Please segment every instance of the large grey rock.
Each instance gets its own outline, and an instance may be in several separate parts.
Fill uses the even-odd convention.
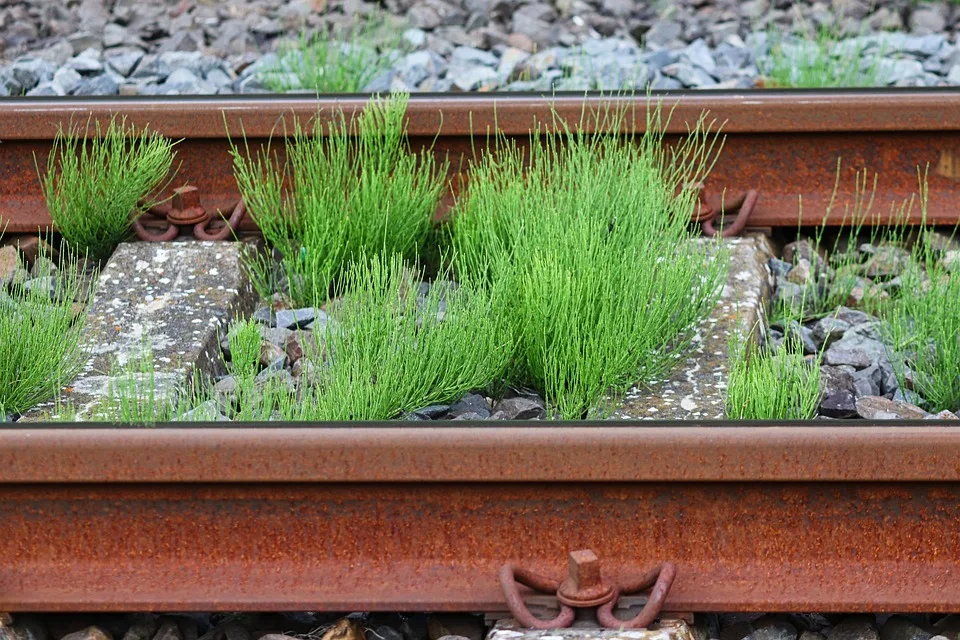
[[[77,89],[80,85],[82,80],[81,74],[76,70],[66,67],[62,67],[56,71],[51,82],[62,95],[66,95],[71,93]]]
[[[498,57],[489,52],[473,47],[460,46],[455,48],[451,56],[451,63],[457,65],[475,65],[493,67],[498,65]]]
[[[484,396],[475,393],[471,393],[466,395],[451,405],[448,411],[448,416],[455,419],[462,416],[468,414],[475,414],[484,419],[489,418],[492,412],[489,404]]]
[[[118,80],[109,74],[104,74],[91,78],[82,78],[75,89],[74,95],[115,95],[118,93],[120,84]]]
[[[143,51],[135,48],[129,49],[118,49],[105,53],[105,62],[118,73],[124,76],[130,76],[136,66],[144,57]]]
[[[62,96],[66,94],[61,87],[51,81],[47,81],[39,84],[25,94],[32,97],[38,96],[43,97]]]
[[[754,626],[758,627],[743,639],[745,640],[797,640],[797,629],[791,624],[787,622],[777,621],[761,626],[755,621]]]
[[[812,336],[819,348],[824,345],[828,346],[837,340],[841,339],[846,332],[851,328],[851,324],[832,316],[826,316],[813,324],[812,331]]]
[[[821,400],[819,407],[819,413],[824,416],[841,419],[856,417],[857,411],[855,393],[845,390],[839,392],[824,396]]]
[[[893,616],[883,623],[879,630],[879,634],[880,640],[928,640],[935,635],[935,633],[918,625],[913,621],[901,616]]]
[[[827,636],[827,640],[879,640],[878,634],[875,621],[872,616],[851,616],[842,621],[831,629]]]
[[[490,67],[478,66],[468,66],[466,67],[451,67],[448,71],[448,76],[451,80],[454,87],[461,91],[473,91],[478,89],[489,83],[495,82],[498,77],[496,70]]]
[[[882,342],[878,339],[872,338],[860,333],[848,332],[843,338],[835,342],[828,347],[824,355],[824,363],[832,365],[849,365],[859,369],[864,369],[887,359],[886,350]]]
[[[153,354],[155,368],[155,380],[168,393],[174,393],[197,371],[210,376],[220,372],[219,335],[225,335],[228,324],[234,317],[251,312],[255,298],[250,283],[241,267],[242,244],[229,242],[170,242],[166,243],[124,243],[119,246],[101,273],[98,289],[90,307],[82,345],[89,358],[82,372],[61,399],[76,406],[80,415],[89,415],[102,399],[111,381],[110,373],[142,356],[145,347]],[[25,419],[37,420],[44,414],[35,409]]]
[[[545,417],[545,406],[542,400],[537,400],[524,397],[514,397],[504,399],[497,403],[492,418],[496,419],[511,420],[518,420],[541,419]]]
[[[906,420],[923,419],[931,415],[919,407],[903,401],[891,400],[881,396],[869,396],[857,399],[856,404],[858,414],[865,419],[874,420],[890,420],[901,419]]]
[[[52,79],[56,69],[54,65],[48,61],[43,59],[32,57],[26,57],[16,60],[10,67],[10,71],[13,77],[21,89],[26,91],[34,87],[39,83],[48,81]]]
[[[100,52],[94,49],[87,49],[65,63],[64,67],[78,72],[83,75],[90,76],[98,74],[103,70],[103,65],[100,59]]]

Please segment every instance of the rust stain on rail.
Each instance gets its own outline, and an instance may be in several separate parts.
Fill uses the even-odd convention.
[[[841,224],[844,204],[854,198],[854,174],[863,168],[880,175],[877,203],[878,223],[886,222],[890,206],[917,192],[917,169],[930,165],[928,223],[953,225],[959,218],[954,204],[960,197],[960,182],[955,177],[951,150],[960,148],[960,89],[888,91],[754,91],[745,93],[695,92],[657,96],[669,107],[675,104],[667,142],[673,141],[705,112],[722,125],[727,138],[723,154],[704,188],[712,195],[708,205],[719,208],[721,193],[729,199],[751,188],[762,194],[750,218],[753,226],[796,226],[800,215],[799,200],[802,195],[804,224],[821,224],[833,190],[838,157],[843,162],[836,211],[827,224]],[[4,142],[0,163],[0,224],[7,224],[10,232],[28,232],[50,225],[36,173],[33,154],[43,162],[58,124],[106,118],[124,112],[131,123],[149,126],[182,142],[178,146],[179,174],[175,186],[186,183],[198,187],[208,210],[230,212],[239,195],[233,178],[227,131],[236,137],[244,132],[253,147],[284,134],[283,125],[313,117],[328,118],[336,107],[352,114],[364,104],[364,97],[316,100],[292,97],[229,97],[155,100],[6,100],[0,103],[0,137]],[[451,159],[451,175],[458,184],[472,154],[471,132],[484,135],[495,127],[522,144],[535,122],[549,122],[552,108],[567,121],[579,122],[583,112],[612,103],[609,99],[560,96],[501,95],[497,96],[417,95],[410,98],[408,113],[412,145],[419,148],[436,142],[435,153]],[[641,130],[646,97],[619,100],[632,109]],[[914,206],[912,222],[920,221],[920,211]],[[253,229],[252,219],[243,228]]]
[[[635,582],[662,558],[674,562],[679,570],[663,606],[668,610],[729,611],[955,611],[960,605],[960,528],[960,486],[956,483],[568,483],[376,483],[184,485],[3,485],[0,494],[0,609],[21,611],[146,610],[502,610],[503,597],[498,582],[499,567],[509,560],[544,575],[562,576],[567,551],[588,547],[604,557],[607,574],[620,583]]]
[[[520,425],[435,428],[344,425],[216,428],[212,425],[152,429],[42,426],[0,430],[0,610],[29,611],[146,610],[502,610],[503,600],[498,577],[505,562],[548,576],[562,575],[567,552],[590,548],[604,559],[605,572],[620,585],[647,584],[642,577],[660,562],[673,563],[678,571],[664,603],[665,610],[732,611],[956,611],[960,603],[960,429],[920,422],[860,427],[815,427],[799,423],[735,426],[705,422],[671,426],[657,423]]]
[[[106,428],[94,425],[77,428],[0,428],[0,483],[69,483],[376,482],[620,482],[701,482],[960,481],[960,427],[938,426],[928,421],[856,426],[813,426],[803,423],[755,426],[745,423],[625,421],[497,425],[467,424],[456,427],[398,427],[396,423],[300,425],[232,425],[228,428],[196,425],[184,428]]]

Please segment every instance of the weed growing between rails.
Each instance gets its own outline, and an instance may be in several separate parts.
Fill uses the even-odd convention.
[[[399,256],[387,257],[374,255],[371,259],[358,259],[343,279],[343,296],[336,304],[331,317],[337,322],[327,331],[325,347],[330,363],[317,368],[314,391],[305,394],[301,403],[281,410],[287,420],[383,420],[438,402],[449,402],[473,389],[483,388],[502,377],[512,352],[510,334],[502,312],[506,292],[498,287],[477,287],[464,278],[455,285],[447,280],[445,286],[434,285],[424,299],[417,298],[421,273],[404,266]]]
[[[902,272],[899,296],[885,316],[886,335],[892,347],[890,356],[901,387],[913,390],[928,402],[933,411],[960,411],[960,250],[944,251],[934,247],[931,234],[924,233],[914,245],[912,255],[915,262]],[[925,221],[928,192],[926,180],[922,177],[920,200]]]
[[[42,244],[40,254],[34,264],[34,276],[30,286],[16,278],[9,286],[0,286],[0,419],[7,413],[21,413],[42,401],[55,396],[82,367],[83,354],[79,346],[91,294],[82,287],[80,274],[75,267],[65,262],[55,263],[50,261]]]
[[[358,93],[364,91],[369,83],[388,70],[396,58],[388,53],[400,50],[403,41],[399,35],[404,30],[396,25],[389,25],[383,15],[377,14],[371,17],[357,17],[351,25],[332,28],[329,33],[303,34],[294,42],[280,46],[278,63],[260,73],[261,80],[268,89],[278,92],[305,90],[319,93]]]
[[[130,235],[133,220],[158,201],[153,195],[170,182],[175,143],[145,128],[138,132],[123,119],[114,117],[104,132],[99,122],[95,123],[92,137],[89,122],[81,135],[72,129],[58,129],[48,160],[45,173],[38,169],[46,202],[54,225],[72,251],[98,261],[106,260],[120,243]]]
[[[767,351],[751,342],[732,343],[730,349],[731,364],[726,399],[726,416],[732,419],[761,420],[796,420],[811,419],[816,416],[821,394],[820,366],[822,353],[812,358],[805,357],[803,345],[799,339],[792,336],[774,351]]]
[[[871,310],[878,302],[877,297],[880,290],[863,276],[873,276],[883,271],[886,254],[870,257],[864,265],[864,256],[859,250],[859,246],[885,246],[902,244],[906,240],[907,228],[901,221],[909,219],[915,201],[912,197],[899,204],[891,203],[887,224],[879,225],[880,215],[874,209],[878,175],[871,178],[866,170],[856,171],[853,201],[844,204],[839,229],[831,240],[827,239],[828,225],[836,222],[837,194],[841,178],[841,163],[838,159],[834,190],[823,217],[823,224],[815,231],[810,239],[791,244],[789,253],[784,256],[789,264],[791,272],[780,278],[771,320],[772,326],[782,326],[791,321],[800,322],[824,316],[841,305],[855,304]],[[800,196],[797,235],[801,236],[803,202]]]
[[[859,39],[844,39],[839,21],[829,24],[824,24],[814,29],[808,28],[812,33],[812,38],[785,38],[779,35],[768,33],[769,51],[766,55],[757,55],[758,67],[764,78],[764,86],[772,88],[813,88],[872,87],[885,85],[882,47],[871,48],[870,44]]]
[[[685,350],[691,329],[713,308],[726,274],[726,252],[718,244],[708,257],[694,245],[688,225],[697,194],[686,186],[700,182],[714,163],[721,143],[701,119],[682,143],[670,150],[662,144],[666,120],[659,104],[647,103],[645,133],[624,138],[583,132],[590,117],[599,132],[619,130],[633,114],[610,110],[585,114],[574,129],[555,116],[553,126],[568,137],[532,133],[528,156],[506,139],[495,140],[495,151],[476,161],[470,172],[467,192],[456,205],[451,234],[459,274],[512,292],[510,302],[501,311],[508,320],[517,348],[510,374],[511,381],[539,389],[561,417],[577,419],[605,411],[600,402],[608,393],[653,378],[670,366]]]
[[[373,98],[360,115],[352,120],[341,111],[336,114],[325,132],[318,118],[309,132],[295,122],[293,143],[288,146],[286,163],[282,166],[268,147],[252,155],[248,147],[243,154],[235,145],[232,150],[238,187],[270,246],[279,251],[292,300],[301,305],[320,305],[329,297],[333,283],[352,259],[377,252],[388,257],[396,253],[408,259],[417,258],[431,229],[431,218],[436,211],[442,191],[446,165],[435,161],[429,149],[417,155],[411,152],[406,139],[405,116],[408,95],[393,95],[384,99]]]

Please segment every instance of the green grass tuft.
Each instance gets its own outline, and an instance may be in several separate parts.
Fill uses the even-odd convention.
[[[427,405],[454,400],[472,389],[482,388],[502,376],[512,351],[509,335],[491,291],[462,281],[455,287],[447,281],[436,282],[425,297],[417,294],[421,273],[406,267],[399,256],[389,258],[375,255],[368,260],[361,258],[347,273],[342,284],[343,299],[331,306],[331,321],[324,340],[332,365],[317,361],[316,354],[305,356],[315,361],[317,385],[304,393],[302,400],[278,408],[286,420],[385,420]]]
[[[757,420],[803,420],[815,417],[820,400],[820,355],[805,358],[802,345],[796,340],[785,339],[783,344],[774,352],[761,349],[751,342],[730,345],[730,368],[726,398],[726,416],[730,419]]]
[[[44,400],[55,396],[63,386],[71,381],[82,365],[83,355],[79,345],[85,322],[89,294],[82,291],[78,273],[69,265],[61,262],[54,277],[50,267],[41,267],[33,282],[43,282],[43,278],[56,277],[53,297],[43,285],[29,290],[22,282],[14,282],[9,294],[0,287],[0,412],[22,413]],[[44,265],[49,264],[42,250],[37,264]]]
[[[261,73],[261,80],[270,91],[312,90],[319,94],[332,93],[357,93],[363,91],[368,84],[389,69],[393,60],[385,51],[400,48],[402,42],[399,35],[403,30],[388,26],[382,14],[364,18],[357,18],[350,26],[333,28],[329,33],[301,34],[295,42],[284,45],[278,50],[279,62]]]
[[[436,212],[446,175],[446,163],[436,163],[430,150],[412,154],[406,139],[405,114],[408,96],[394,95],[384,99],[374,98],[354,121],[339,111],[326,132],[320,129],[319,118],[309,133],[296,124],[293,139],[287,148],[287,160],[282,165],[268,147],[252,155],[248,147],[243,154],[235,146],[232,151],[237,180],[241,193],[271,247],[279,250],[293,300],[302,305],[321,305],[330,294],[332,284],[350,261],[363,254],[379,253],[388,256],[398,253],[411,260],[419,254],[431,229],[431,216]]]
[[[913,390],[926,400],[933,411],[960,411],[960,376],[957,371],[960,360],[960,273],[955,265],[944,263],[942,253],[931,246],[931,236],[924,233],[912,248],[917,267],[905,269],[900,275],[902,282],[898,298],[889,305],[884,316],[887,342],[892,346],[889,355],[901,388]],[[926,179],[922,178],[920,188],[920,199],[924,222],[928,197]]]
[[[41,182],[48,209],[56,229],[74,252],[96,260],[106,260],[118,244],[129,237],[133,220],[157,201],[152,195],[166,184],[172,167],[175,143],[145,128],[137,132],[133,126],[127,127],[125,118],[114,118],[103,132],[98,121],[91,135],[89,123],[82,135],[72,130],[58,129],[48,160],[45,174],[41,173]]]
[[[884,84],[882,61],[883,57],[882,47],[871,51],[866,43],[850,39],[844,40],[837,24],[827,24],[819,26],[813,38],[802,38],[788,40],[772,33],[768,34],[770,49],[767,56],[758,56],[758,67],[765,80],[765,86],[772,88],[874,87]]]
[[[569,137],[531,135],[528,155],[506,140],[497,140],[496,153],[485,155],[471,167],[466,195],[458,202],[452,225],[453,242],[459,273],[502,286],[511,295],[500,312],[509,320],[518,349],[512,376],[516,382],[539,389],[563,418],[580,419],[601,408],[603,397],[638,382],[651,382],[682,354],[692,329],[713,307],[726,273],[726,255],[720,246],[695,245],[688,227],[697,194],[684,186],[699,183],[710,168],[718,150],[716,136],[706,134],[703,121],[671,152],[661,144],[665,123],[659,105],[646,110],[646,132],[629,140],[584,133],[582,125],[594,123],[599,131],[619,130],[628,114],[619,110],[587,114],[574,131],[558,120],[553,124],[569,131]]]

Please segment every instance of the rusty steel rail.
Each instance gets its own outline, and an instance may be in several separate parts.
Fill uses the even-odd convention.
[[[661,562],[676,565],[676,576],[663,604],[667,611],[957,611],[960,600],[960,430],[926,422],[871,424],[856,427],[787,423],[774,425],[634,422],[630,423],[554,423],[546,426],[463,424],[454,428],[332,424],[257,428],[253,425],[134,428],[29,426],[0,429],[0,611],[154,610],[504,610],[500,576],[506,562],[547,578],[551,585],[565,575],[568,551],[595,550],[612,585],[640,585]]]
[[[959,220],[955,203],[960,199],[960,89],[938,89],[805,91],[681,92],[654,95],[674,110],[667,141],[683,134],[704,112],[722,126],[726,141],[722,155],[705,186],[706,204],[717,210],[724,201],[742,200],[751,188],[757,195],[749,226],[796,226],[800,220],[799,196],[803,196],[802,223],[821,224],[834,188],[838,159],[842,160],[837,206],[827,224],[843,223],[843,205],[853,201],[855,171],[864,169],[879,174],[875,223],[888,222],[891,206],[918,192],[918,169],[929,167],[928,223],[954,225]],[[243,134],[254,147],[272,136],[280,139],[295,117],[303,121],[316,116],[327,119],[336,107],[350,114],[363,105],[366,97],[325,98],[220,96],[216,97],[100,99],[6,99],[0,102],[0,223],[10,232],[31,232],[51,224],[39,188],[34,157],[43,162],[58,126],[124,114],[132,124],[148,126],[180,141],[178,148],[179,173],[175,186],[187,183],[197,188],[206,210],[232,212],[239,199],[228,151],[227,131],[238,140]],[[410,136],[415,145],[435,144],[436,153],[450,158],[452,177],[461,177],[474,148],[471,132],[479,144],[494,129],[523,141],[536,121],[550,123],[552,107],[567,122],[579,122],[584,110],[596,109],[612,99],[569,94],[542,96],[524,94],[412,95],[408,108]],[[633,108],[641,130],[646,97],[617,100]],[[920,222],[920,209],[915,206],[909,222]],[[249,218],[242,227],[254,228]]]

